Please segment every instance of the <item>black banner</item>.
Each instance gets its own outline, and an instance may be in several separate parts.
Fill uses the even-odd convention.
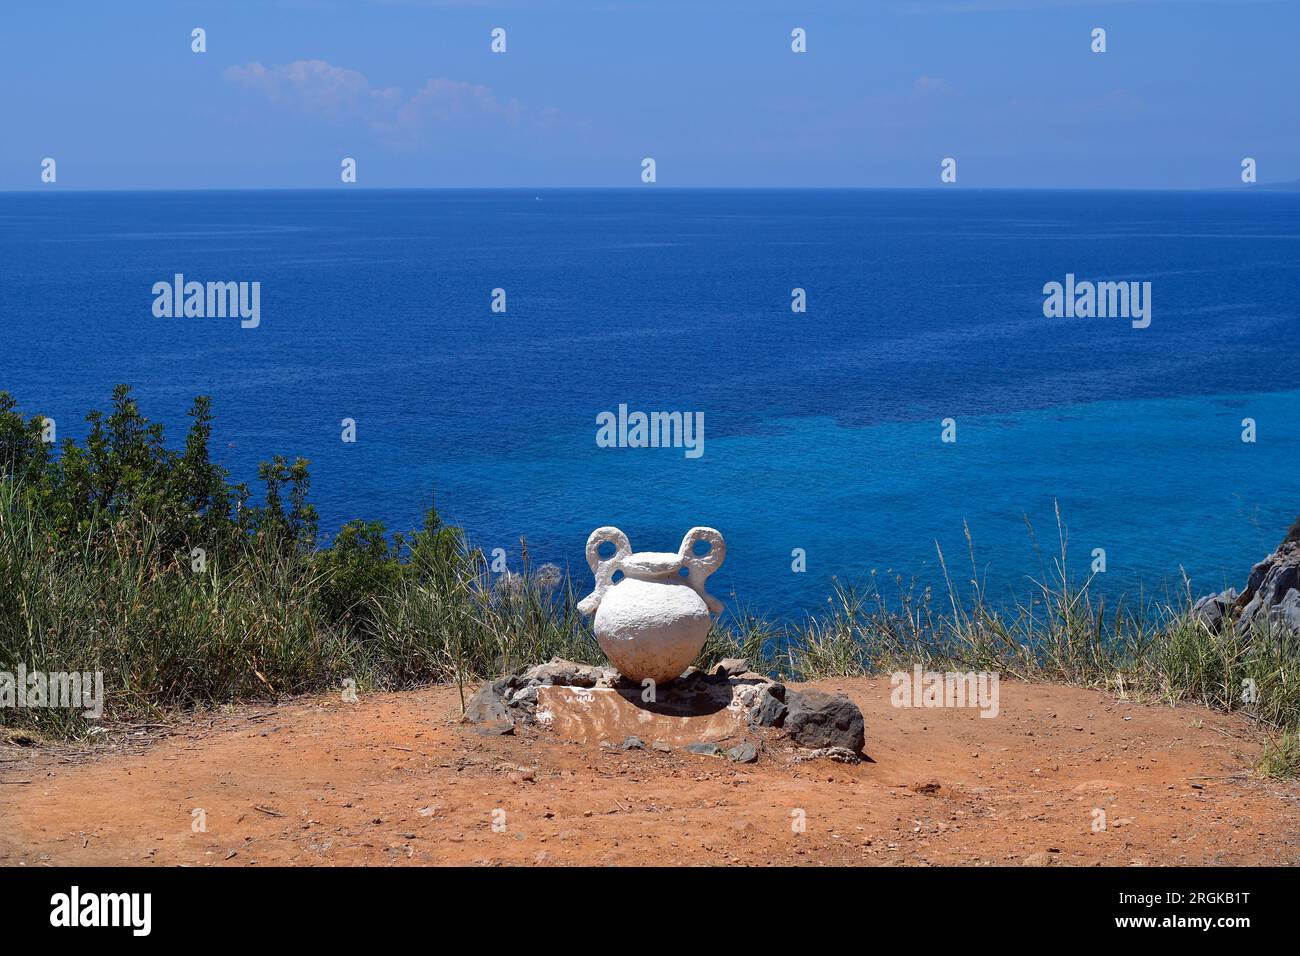
[[[1288,872],[1268,869],[1020,868],[763,869],[738,868],[591,870],[578,869],[233,869],[9,869],[0,901],[8,943],[36,936],[113,939],[130,945],[154,940],[196,942],[372,943],[376,932],[439,930],[457,934],[506,925],[583,931],[645,931],[664,943],[675,933],[700,942],[699,933],[742,933],[747,926],[806,939],[809,934],[869,923],[873,937],[921,938],[938,932],[958,943],[995,926],[1000,933],[1051,931],[1053,941],[1133,937],[1180,940],[1196,935],[1230,945],[1242,932],[1286,926],[1281,909],[1289,903]]]

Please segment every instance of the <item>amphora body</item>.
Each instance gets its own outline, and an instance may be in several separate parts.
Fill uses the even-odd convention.
[[[648,679],[662,685],[680,676],[702,650],[711,625],[710,612],[720,613],[724,605],[703,589],[706,579],[723,564],[726,548],[721,534],[712,528],[694,527],[685,535],[678,552],[632,552],[627,536],[616,527],[598,527],[588,538],[586,555],[596,580],[595,590],[578,605],[584,615],[594,614],[593,626],[600,648],[623,676],[639,683]],[[605,559],[600,556],[600,547],[608,542],[614,545],[614,553]],[[708,544],[707,554],[696,554],[699,541]],[[621,571],[623,578],[615,583],[614,576]]]

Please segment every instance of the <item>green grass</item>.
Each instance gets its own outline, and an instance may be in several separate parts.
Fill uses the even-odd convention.
[[[1300,734],[1292,731],[1271,736],[1266,743],[1263,756],[1257,769],[1261,776],[1274,779],[1289,779],[1300,775]]]
[[[0,669],[104,672],[107,720],[148,721],[180,709],[342,688],[349,679],[360,689],[399,689],[437,682],[468,684],[558,656],[593,664],[603,660],[588,625],[575,608],[585,590],[566,579],[547,581],[527,567],[509,578],[490,573],[483,555],[430,509],[422,529],[390,537],[378,523],[351,522],[329,543],[317,539],[306,463],[275,459],[261,468],[263,505],[207,460],[208,407],[199,399],[184,453],[166,451],[160,431],[141,418],[127,389],[117,390],[111,416],[91,415],[92,433],[84,448],[67,441],[58,456],[40,441],[39,419],[24,421],[0,392]],[[938,600],[899,579],[837,585],[822,612],[783,626],[734,605],[715,626],[698,663],[706,667],[724,657],[746,657],[754,668],[792,681],[875,674],[912,668],[996,671],[1013,678],[1099,688],[1128,697],[1247,713],[1271,739],[1261,773],[1296,774],[1300,712],[1300,637],[1265,623],[1245,633],[1230,625],[1216,633],[1192,617],[1188,593],[1156,606],[1107,606],[1067,574],[1067,535],[1058,514],[1059,550],[1041,564],[1035,593],[1019,607],[992,606],[985,598],[970,545],[970,577],[960,582],[940,552],[947,590]],[[0,724],[58,738],[86,734],[91,725],[74,710],[1,708]],[[205,551],[203,570],[194,571],[189,555],[196,546]]]

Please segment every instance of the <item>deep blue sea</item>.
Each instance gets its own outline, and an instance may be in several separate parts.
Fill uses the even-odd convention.
[[[937,542],[964,592],[972,575],[962,526],[970,528],[979,576],[994,600],[1026,599],[1057,546],[1054,505],[1068,524],[1070,573],[1086,577],[1094,548],[1105,548],[1108,568],[1092,585],[1112,597],[1179,593],[1184,569],[1197,593],[1241,581],[1300,512],[1300,192],[680,190],[347,191],[0,194],[0,382],[26,413],[52,416],[61,436],[84,436],[86,411],[106,405],[114,382],[132,383],[144,414],[164,422],[179,446],[193,395],[214,396],[214,452],[235,478],[255,484],[256,463],[277,453],[309,457],[324,531],[358,515],[410,529],[431,500],[479,546],[504,548],[517,571],[523,536],[532,559],[567,565],[586,589],[585,538],[596,525],[619,525],[637,550],[674,550],[692,524],[717,526],[729,544],[726,563],[709,587],[729,602],[781,617],[823,607],[832,583],[887,574],[939,585]],[[1070,273],[1081,279],[1152,282],[1152,325],[1135,330],[1126,319],[1044,318],[1042,286]],[[189,280],[261,282],[261,326],[249,330],[230,318],[155,318],[151,286],[179,272]],[[625,403],[631,410],[703,412],[704,455],[687,459],[682,449],[596,447],[596,415]],[[791,312],[792,288],[806,289],[807,312]],[[957,421],[956,443],[940,442],[943,418]],[[341,441],[341,419],[356,419],[357,442]],[[491,311],[492,289],[506,290],[506,313]],[[1242,419],[1256,420],[1257,441],[1242,442]],[[806,552],[806,572],[791,570],[795,548]],[[1027,521],[1046,555],[1036,556]]]

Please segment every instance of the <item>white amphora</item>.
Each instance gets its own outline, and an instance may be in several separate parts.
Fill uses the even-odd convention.
[[[593,626],[599,646],[622,676],[638,682],[648,679],[662,685],[680,676],[702,650],[711,625],[710,611],[720,614],[724,605],[704,590],[705,580],[724,563],[726,547],[721,533],[709,527],[694,527],[686,534],[677,552],[632,552],[626,534],[608,525],[591,532],[585,552],[596,581],[594,591],[579,603],[578,610],[585,615],[594,615]],[[598,549],[607,542],[615,545],[614,555],[602,560]],[[702,540],[711,546],[707,554],[697,555],[693,548]],[[615,583],[614,575],[621,570],[623,577]]]

